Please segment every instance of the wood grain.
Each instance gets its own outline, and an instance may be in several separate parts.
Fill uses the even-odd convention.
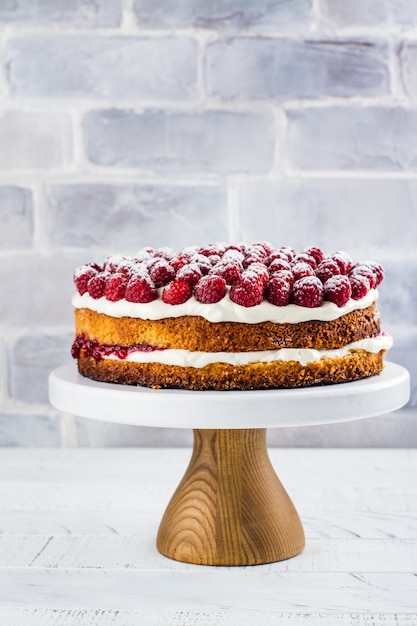
[[[178,561],[207,565],[252,565],[280,561],[292,557],[301,552],[305,544],[303,528],[296,510],[274,471],[268,456],[266,444],[266,429],[195,429],[194,434],[194,447],[191,460],[184,476],[172,498],[162,519],[157,538],[157,547],[162,554]]]

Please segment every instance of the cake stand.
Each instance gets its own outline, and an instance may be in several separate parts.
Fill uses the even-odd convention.
[[[358,381],[334,385],[286,390],[236,391],[211,391],[159,390],[97,382],[80,376],[74,363],[59,368],[50,373],[49,392],[51,404],[61,410],[83,417],[125,424],[159,427],[194,428],[194,447],[189,465],[162,518],[157,538],[157,548],[163,555],[179,561],[209,565],[253,565],[283,560],[299,554],[305,545],[303,528],[295,507],[278,478],[269,460],[266,443],[266,429],[270,427],[301,426],[332,423],[376,416],[399,409],[409,400],[410,382],[408,371],[396,364],[387,363],[381,375]]]

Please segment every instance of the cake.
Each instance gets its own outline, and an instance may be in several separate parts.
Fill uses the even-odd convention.
[[[325,255],[319,247],[309,247],[298,253],[289,246],[274,248],[268,241],[247,245],[229,245],[221,243],[187,247],[177,252],[169,248],[143,248],[133,257],[115,255],[107,257],[102,264],[90,263],[77,268],[74,274],[76,292],[73,298],[76,336],[71,350],[81,375],[99,381],[159,388],[173,388],[193,390],[241,390],[302,387],[348,382],[376,375],[382,371],[384,353],[392,346],[392,338],[381,330],[377,304],[378,288],[385,274],[380,264],[372,261],[353,262],[347,253],[338,251]]]

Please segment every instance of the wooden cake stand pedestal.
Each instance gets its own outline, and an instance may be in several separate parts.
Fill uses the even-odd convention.
[[[295,507],[278,478],[269,460],[266,443],[266,428],[271,427],[296,426],[332,423],[381,415],[402,407],[409,400],[410,384],[408,371],[394,363],[387,363],[381,375],[355,382],[305,389],[224,392],[210,391],[159,390],[95,382],[79,375],[75,364],[66,365],[52,372],[49,381],[50,402],[58,409],[84,417],[126,424],[159,427],[194,428],[194,447],[189,465],[162,518],[157,539],[157,547],[162,554],[175,560],[197,564],[236,566],[262,564],[287,559],[301,553],[305,544],[303,528]]]

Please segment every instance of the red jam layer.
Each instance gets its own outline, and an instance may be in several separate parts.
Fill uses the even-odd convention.
[[[84,333],[76,337],[72,345],[71,352],[74,359],[79,359],[81,351],[85,357],[93,357],[96,361],[100,361],[103,357],[113,355],[122,360],[126,359],[129,354],[133,352],[151,352],[165,349],[145,343],[137,344],[133,344],[127,347],[119,344],[101,344],[96,340],[89,339]]]

